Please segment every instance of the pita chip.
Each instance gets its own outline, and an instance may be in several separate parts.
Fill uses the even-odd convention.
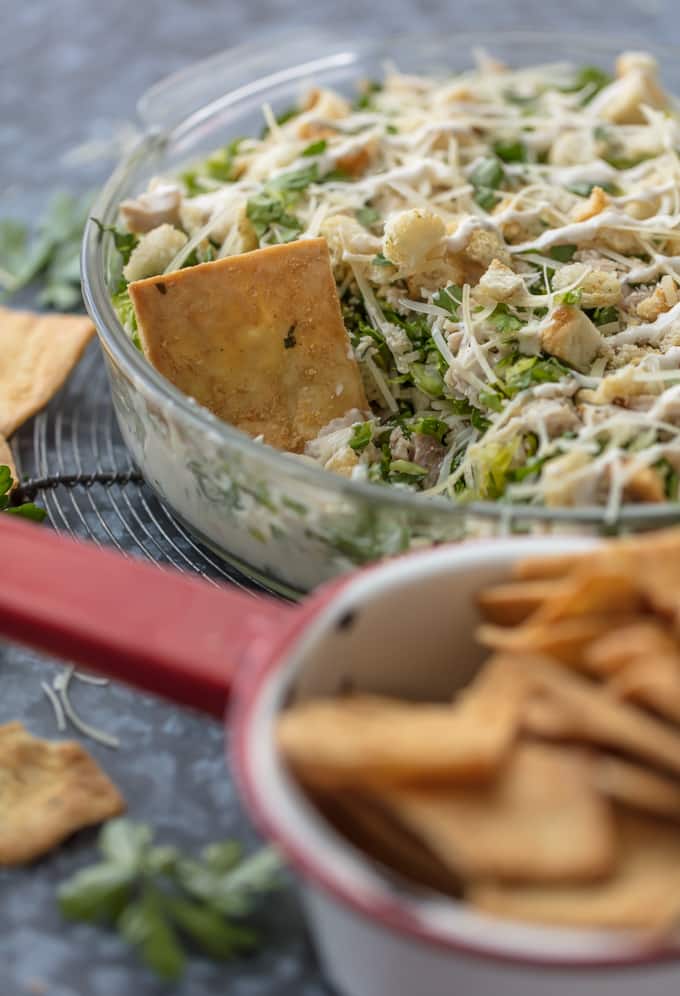
[[[533,674],[536,688],[565,707],[566,717],[573,729],[573,735],[579,739],[616,749],[680,775],[680,731],[629,703],[616,699],[608,688],[584,678],[579,674],[546,660],[542,663],[537,661]]]
[[[477,603],[481,614],[486,621],[499,626],[514,626],[523,622],[559,591],[562,586],[562,581],[537,580],[522,582],[518,581],[500,584],[483,589],[477,596]]]
[[[94,327],[89,318],[81,315],[41,314],[0,308],[0,433],[7,438],[22,424],[47,404],[63,384],[81,357],[94,332]]]
[[[645,655],[632,660],[609,680],[607,687],[616,697],[648,707],[658,714],[676,723],[680,723],[680,654],[676,649],[673,653]]]
[[[518,745],[494,780],[483,786],[448,787],[394,786],[378,789],[378,797],[408,830],[420,836],[430,850],[453,871],[465,879],[490,878],[499,881],[562,881],[589,880],[609,873],[615,862],[615,842],[609,806],[593,785],[591,762],[585,753],[572,748],[528,742]]]
[[[460,782],[483,779],[493,775],[510,749],[519,724],[521,704],[525,693],[523,667],[500,657],[487,666],[452,704],[416,703],[367,695],[304,702],[285,711],[279,718],[277,732],[279,749],[303,782],[312,786],[357,788],[395,782],[436,782],[444,779]]]
[[[298,452],[328,423],[352,409],[366,410],[368,405],[358,365],[352,355],[342,316],[325,239],[308,239],[260,249],[130,284],[130,293],[136,312],[142,346],[149,361],[171,382],[223,420],[279,449]]]
[[[122,796],[100,767],[78,743],[67,741],[50,742],[34,737],[18,722],[11,722],[0,727],[0,865],[16,865],[29,862],[52,849],[77,830],[101,822],[121,813],[126,808]]]
[[[596,787],[607,796],[634,809],[675,819],[680,819],[680,783],[643,767],[627,761],[619,757],[602,754],[594,760],[594,776]]]
[[[653,618],[643,618],[626,626],[618,626],[595,641],[585,649],[584,662],[587,670],[602,677],[606,677],[619,671],[636,659],[656,657],[667,657],[680,652],[680,648],[669,631],[668,626]]]
[[[505,917],[563,926],[658,930],[673,927],[680,915],[680,836],[677,825],[622,811],[617,822],[620,838],[619,853],[616,869],[610,878],[598,882],[557,886],[517,885],[487,882],[472,882],[468,888],[465,896],[476,908]]]
[[[534,623],[533,618],[518,627],[503,627],[484,623],[477,629],[477,639],[482,645],[504,653],[522,655],[547,655],[576,668],[582,668],[586,648],[593,642],[611,631],[616,626],[630,621],[631,617],[606,614],[594,614],[561,619],[556,621],[543,621]]]

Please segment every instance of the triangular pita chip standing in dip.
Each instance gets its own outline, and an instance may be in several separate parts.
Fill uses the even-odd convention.
[[[131,283],[129,290],[136,311],[141,342],[147,359],[172,383],[222,419],[280,449],[297,452],[327,424],[352,409],[369,409],[358,366],[352,354],[342,317],[325,239],[311,239],[262,249]]]

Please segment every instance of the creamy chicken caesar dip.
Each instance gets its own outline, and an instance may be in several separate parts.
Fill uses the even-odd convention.
[[[240,138],[177,177],[155,178],[144,195],[123,203],[114,237],[125,266],[113,302],[128,333],[138,336],[127,283],[282,243],[321,238],[327,242],[347,337],[359,366],[370,410],[349,410],[306,442],[302,457],[348,477],[460,500],[487,499],[552,506],[600,503],[614,513],[621,503],[677,500],[680,465],[680,138],[678,104],[660,87],[656,62],[644,52],[620,54],[613,78],[598,68],[559,64],[512,70],[483,55],[476,69],[447,79],[408,75],[387,67],[383,83],[363,83],[355,100],[327,90],[313,90],[293,109],[277,117],[265,106],[262,136]]]

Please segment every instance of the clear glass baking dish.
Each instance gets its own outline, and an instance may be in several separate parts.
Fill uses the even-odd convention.
[[[680,503],[623,506],[615,520],[607,520],[602,507],[551,509],[483,502],[456,506],[442,498],[428,499],[409,492],[347,480],[258,443],[198,406],[157,373],[134,347],[120,325],[108,297],[113,243],[90,222],[85,232],[82,267],[85,302],[97,328],[110,379],[114,407],[126,444],[149,484],[195,535],[246,573],[292,596],[357,565],[414,548],[472,536],[512,532],[608,532],[656,528],[680,521]],[[563,60],[611,67],[617,51],[640,47],[640,40],[594,40],[579,36],[520,33],[459,35],[431,34],[346,40],[329,30],[277,34],[219,54],[166,78],[142,96],[138,109],[147,133],[132,154],[118,167],[98,197],[92,213],[105,224],[115,223],[119,201],[144,189],[151,175],[171,172],[225,144],[233,136],[259,133],[264,101],[280,112],[315,84],[353,93],[357,80],[380,77],[385,60],[393,60],[402,71],[447,72],[469,69],[477,46],[515,67]],[[680,94],[680,65],[675,52],[655,49],[667,89]]]

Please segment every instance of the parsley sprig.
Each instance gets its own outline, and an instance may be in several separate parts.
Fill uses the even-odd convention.
[[[205,848],[198,859],[187,857],[174,847],[154,844],[152,831],[148,826],[124,818],[111,821],[100,832],[99,847],[104,861],[82,869],[58,888],[58,901],[62,914],[70,919],[114,926],[122,937],[136,949],[144,962],[164,979],[174,980],[182,975],[186,959],[186,941],[196,946],[207,956],[223,961],[258,944],[258,935],[247,922],[260,897],[281,886],[281,863],[274,850],[264,849],[245,859],[240,846],[236,841],[224,841]]]

